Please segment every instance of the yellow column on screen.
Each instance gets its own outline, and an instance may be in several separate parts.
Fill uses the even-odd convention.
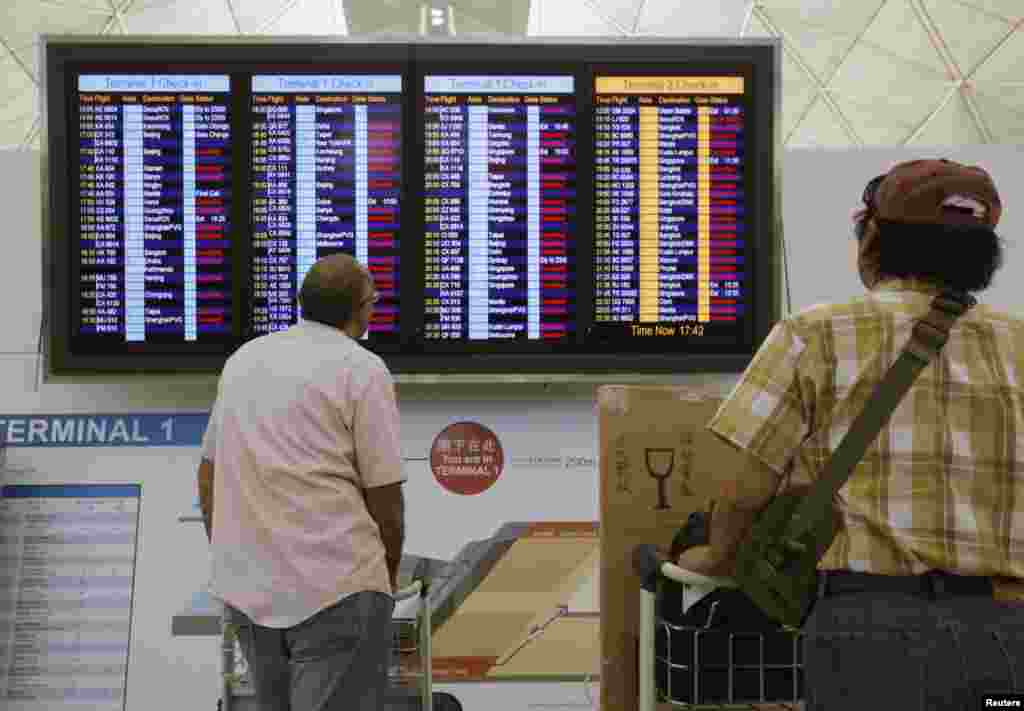
[[[699,107],[698,112],[698,254],[697,278],[698,282],[698,321],[702,323],[710,321],[710,236],[711,208],[710,189],[711,185],[710,156],[711,152],[710,141],[710,116],[708,107]]]
[[[655,322],[659,320],[659,210],[660,206],[659,183],[659,147],[658,108],[653,106],[640,106],[639,113],[639,251],[640,266],[639,283],[640,299],[639,318],[640,322]]]

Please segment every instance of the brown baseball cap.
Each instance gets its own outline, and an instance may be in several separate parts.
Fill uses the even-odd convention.
[[[976,166],[969,166],[942,159],[912,161],[899,164],[889,171],[878,185],[873,201],[876,214],[880,219],[911,223],[996,227],[1001,214],[1001,201],[991,176],[984,170]]]

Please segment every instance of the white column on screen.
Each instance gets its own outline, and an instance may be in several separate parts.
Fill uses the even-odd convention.
[[[355,255],[358,262],[369,268],[368,241],[368,118],[366,105],[354,106],[355,121]],[[369,338],[369,331],[363,335],[363,339]]]
[[[527,283],[528,339],[540,339],[540,329],[541,295],[540,291],[541,233],[540,217],[541,209],[540,182],[540,106],[528,106],[527,111],[527,203],[528,219],[527,242]]]
[[[354,106],[355,116],[355,247],[357,261],[368,267],[368,126],[367,105]]]
[[[125,340],[131,342],[145,341],[145,252],[144,248],[145,228],[143,193],[144,186],[143,153],[143,111],[140,105],[123,106],[123,128],[124,182],[125,198],[124,207],[125,311]]]
[[[314,106],[302,105],[295,108],[296,124],[296,227],[296,267],[297,271],[295,289],[296,296],[308,271],[316,260],[316,110]],[[296,311],[299,310],[296,297]]]
[[[196,248],[196,196],[195,107],[191,105],[183,105],[182,151],[183,175],[182,191],[183,197],[183,258],[184,320],[184,337],[186,341],[195,341],[197,337],[197,271]]]
[[[471,106],[468,110],[469,159],[468,164],[469,176],[468,285],[469,336],[470,340],[486,340],[489,336],[489,244],[490,240],[489,199],[489,146],[488,135],[489,125],[487,106]]]

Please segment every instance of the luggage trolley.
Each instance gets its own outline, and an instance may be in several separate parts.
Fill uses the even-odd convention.
[[[396,604],[414,597],[420,600],[414,618],[397,617],[392,619],[392,639],[386,702],[381,711],[462,711],[462,706],[455,697],[449,694],[432,692],[431,638],[432,634],[428,586],[423,579],[418,579],[393,594]],[[223,678],[222,698],[218,706],[219,711],[249,711],[256,708],[254,694],[249,681],[246,665],[238,645],[234,628],[224,616],[222,650]]]
[[[680,568],[672,563],[652,545],[640,545],[633,550],[633,566],[641,578],[638,663],[638,711],[656,711],[659,703],[684,709],[803,709],[803,661],[799,630],[784,629],[770,632],[733,630],[714,626],[715,602],[701,625],[678,624],[668,619],[663,608],[665,593],[672,585],[681,585],[684,599],[699,587],[736,589],[736,583],[730,579],[709,577]]]

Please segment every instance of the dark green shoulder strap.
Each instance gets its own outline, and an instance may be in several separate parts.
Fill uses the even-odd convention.
[[[791,520],[789,530],[792,540],[812,531],[831,513],[833,499],[890,418],[899,403],[920,373],[942,349],[957,318],[975,305],[975,299],[968,294],[946,291],[933,299],[930,312],[914,326],[911,338],[897,359],[877,386],[862,412],[855,420],[826,465],[823,474],[800,504]]]

